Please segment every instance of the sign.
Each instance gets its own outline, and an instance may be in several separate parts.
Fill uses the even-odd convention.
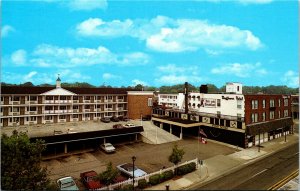
[[[239,100],[243,100],[243,97],[236,96],[236,99]]]
[[[199,116],[195,115],[191,115],[191,120],[194,121],[199,121]]]
[[[204,103],[204,107],[216,107],[216,99],[205,98],[204,101],[203,105]]]
[[[188,118],[188,115],[186,114],[181,114],[181,118],[185,120],[189,119]]]
[[[224,96],[222,96],[222,99],[227,100],[234,100],[234,97]]]
[[[165,116],[169,116],[169,111],[165,111]]]

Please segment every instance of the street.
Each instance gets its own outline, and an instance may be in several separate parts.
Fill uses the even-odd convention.
[[[189,188],[195,190],[265,190],[277,182],[290,174],[294,171],[299,168],[299,154],[298,142],[280,151],[270,155],[263,159],[259,160],[254,163],[247,166],[237,171],[230,174],[219,177],[218,179],[201,186],[197,185]]]

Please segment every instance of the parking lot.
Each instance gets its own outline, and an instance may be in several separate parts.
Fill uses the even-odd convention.
[[[164,166],[166,167],[174,165],[168,161],[168,156],[171,154],[174,143],[168,143],[157,145],[153,145],[140,142],[136,143],[129,143],[114,145],[116,149],[116,153],[107,154],[99,149],[94,151],[81,154],[77,154],[66,157],[42,161],[42,165],[47,167],[50,172],[48,177],[53,180],[56,180],[61,177],[66,176],[70,176],[74,177],[79,187],[84,188],[79,177],[81,172],[92,170],[94,170],[99,173],[105,170],[108,162],[112,162],[113,166],[116,166],[120,164],[132,162],[130,157],[136,156],[135,164],[140,168],[149,173],[159,170]],[[197,157],[205,161],[205,159],[218,155],[227,155],[236,151],[235,148],[209,141],[205,144],[199,143],[197,139],[190,137],[176,142],[180,148],[184,148],[185,154],[182,161],[190,160]]]

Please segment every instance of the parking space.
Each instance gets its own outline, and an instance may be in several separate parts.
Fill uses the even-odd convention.
[[[108,154],[99,149],[93,151],[88,153],[74,155],[67,157],[43,161],[41,165],[47,166],[50,171],[49,178],[55,180],[63,176],[72,176],[82,186],[79,180],[80,173],[89,170],[94,170],[99,173],[105,170],[107,162],[112,162],[113,166],[125,163],[132,163],[131,157],[136,156],[135,164],[140,168],[149,173],[159,170],[164,166],[166,167],[174,165],[168,161],[168,156],[171,154],[174,143],[168,143],[157,145],[153,145],[140,142],[137,143],[115,144],[116,152]],[[186,138],[185,140],[181,140],[176,142],[179,146],[179,147],[184,149],[185,153],[183,160],[184,161],[193,159],[197,157],[203,160],[216,155],[227,155],[235,152],[236,150],[231,147],[213,142],[209,142],[206,144],[199,143],[196,138]]]

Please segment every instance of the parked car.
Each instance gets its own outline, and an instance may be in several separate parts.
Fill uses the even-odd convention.
[[[120,121],[129,121],[129,118],[125,116],[120,116],[118,117]]]
[[[109,123],[110,122],[110,118],[106,117],[102,117],[104,118],[101,118],[101,121],[105,123]]]
[[[143,116],[142,119],[143,121],[147,121],[151,120],[151,115],[145,115],[147,116]]]
[[[76,184],[72,177],[64,177],[62,178],[61,178],[57,180],[57,184],[60,190],[79,190],[79,189]]]
[[[100,148],[106,152],[106,153],[110,153],[115,152],[115,147],[110,143],[105,143],[101,145],[100,144]]]
[[[127,128],[125,127],[121,124],[117,124],[113,125],[114,130],[115,129],[118,129]]]
[[[120,121],[118,117],[114,116],[113,117],[112,116],[110,120],[114,122],[119,122]]]
[[[133,172],[134,170],[134,177],[138,177],[143,176],[147,174],[146,172],[140,169],[136,166],[135,165],[133,170],[133,165],[134,164],[129,163],[125,163],[125,164],[118,165],[117,168],[119,170],[124,174],[125,174],[130,177],[133,177]]]
[[[87,189],[91,189],[92,190],[101,188],[102,186],[99,180],[95,180],[95,178],[96,178],[98,174],[94,171],[88,171],[86,172],[80,173],[80,176],[83,183]]]
[[[124,127],[135,127],[135,125],[130,123],[126,124],[125,123]]]

